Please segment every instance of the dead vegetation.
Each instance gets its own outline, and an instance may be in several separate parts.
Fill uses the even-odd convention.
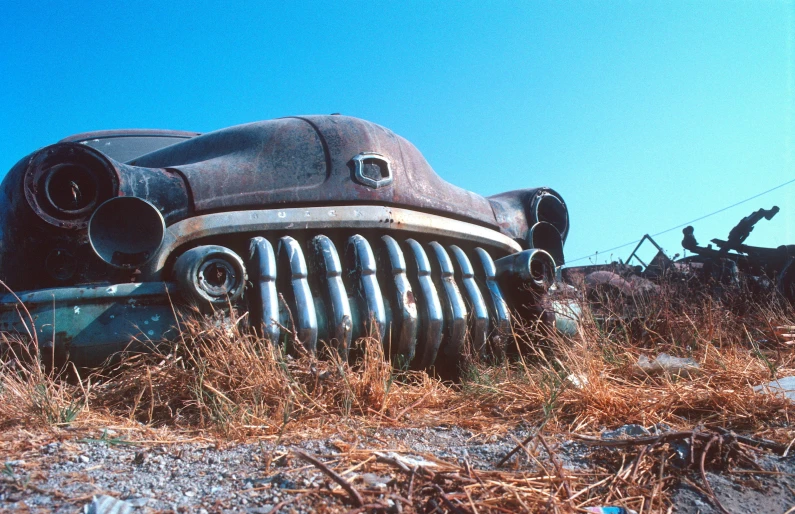
[[[516,326],[512,343],[518,350],[501,362],[482,362],[470,357],[459,383],[444,382],[424,371],[395,370],[385,359],[382,344],[374,338],[358,341],[350,365],[331,349],[319,358],[303,352],[291,353],[247,331],[241,317],[222,323],[188,319],[177,343],[154,354],[128,356],[110,369],[80,376],[74,368],[47,370],[34,343],[12,335],[3,336],[0,375],[0,425],[6,430],[56,430],[61,426],[92,427],[120,424],[145,431],[159,426],[174,438],[202,435],[227,440],[317,437],[341,427],[458,425],[487,436],[506,433],[519,425],[538,427],[533,436],[515,447],[524,465],[513,456],[487,470],[430,458],[435,466],[409,465],[398,455],[352,446],[336,457],[337,467],[396,473],[388,491],[350,493],[345,487],[329,493],[362,510],[387,510],[386,498],[402,504],[403,512],[439,510],[453,512],[577,511],[589,506],[612,504],[647,512],[666,511],[668,504],[666,493],[676,481],[703,478],[700,487],[710,495],[704,469],[750,468],[754,452],[786,448],[795,435],[789,418],[793,407],[783,396],[754,393],[753,386],[795,373],[795,352],[788,334],[794,323],[792,309],[774,297],[750,304],[709,291],[685,294],[673,283],[657,297],[601,298],[592,309],[585,303],[577,336],[547,335],[535,326]],[[677,467],[669,465],[675,454],[674,436],[657,436],[645,442],[598,450],[590,469],[573,471],[560,464],[556,439],[589,438],[603,430],[631,423],[658,428],[658,434],[689,433],[692,460]],[[687,373],[646,374],[635,365],[642,353],[651,357],[662,353],[694,359],[699,367]]]

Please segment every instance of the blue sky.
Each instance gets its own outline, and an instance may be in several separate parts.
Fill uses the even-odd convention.
[[[414,142],[444,179],[485,196],[507,190],[545,185],[558,189],[569,205],[572,227],[565,251],[570,260],[631,241],[715,211],[794,178],[795,94],[795,5],[792,1],[608,2],[288,2],[12,2],[0,20],[0,166],[1,174],[29,152],[76,132],[115,128],[165,128],[208,131],[235,124],[287,115],[340,112],[378,122]],[[695,224],[698,241],[725,236],[737,220],[759,207],[781,206],[782,211],[771,222],[761,222],[747,243],[762,245],[795,244],[795,183]],[[680,229],[657,239],[671,253],[680,252]],[[626,257],[631,247],[612,252],[614,257]]]

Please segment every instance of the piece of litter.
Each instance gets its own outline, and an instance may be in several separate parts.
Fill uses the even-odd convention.
[[[439,467],[436,463],[431,462],[416,456],[405,456],[392,452],[383,453],[379,452],[375,452],[376,455],[380,457],[394,460],[402,463],[411,469],[415,469],[419,467]]]
[[[681,358],[672,356],[665,353],[660,353],[654,360],[650,360],[647,356],[642,354],[638,359],[636,366],[645,373],[651,375],[664,373],[681,376],[688,376],[693,372],[699,369],[698,363],[694,360],[690,358]]]
[[[589,507],[585,509],[587,512],[597,514],[637,514],[637,512],[633,510],[622,507],[614,507]]]
[[[105,495],[98,496],[94,496],[92,500],[89,504],[84,506],[83,511],[84,514],[132,514],[133,510],[133,506],[128,502]]]
[[[795,401],[795,376],[788,376],[770,382],[766,384],[758,385],[753,388],[756,393],[764,393],[778,395],[782,395],[791,401]]]
[[[577,389],[583,389],[587,386],[589,382],[587,376],[580,374],[572,374],[567,376],[567,380]]]

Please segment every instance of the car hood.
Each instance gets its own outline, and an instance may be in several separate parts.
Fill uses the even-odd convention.
[[[174,169],[183,175],[189,187],[193,210],[197,214],[230,210],[261,208],[264,204],[275,207],[363,203],[406,207],[465,220],[492,227],[499,226],[488,199],[448,183],[438,176],[414,145],[391,131],[373,123],[347,116],[331,115],[327,116],[298,116],[245,124],[207,133],[137,158],[127,164],[141,167]],[[362,154],[377,154],[389,162],[392,182],[377,188],[356,180],[356,157]]]

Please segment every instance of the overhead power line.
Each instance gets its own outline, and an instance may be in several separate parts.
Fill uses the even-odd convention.
[[[651,235],[651,237],[656,237],[680,228],[682,228],[730,209],[774,191],[790,184],[795,183],[795,178],[772,188],[715,211],[692,220]],[[565,264],[568,264],[596,256],[601,253],[606,253],[639,243],[641,238],[627,243],[571,260],[567,260]]]

